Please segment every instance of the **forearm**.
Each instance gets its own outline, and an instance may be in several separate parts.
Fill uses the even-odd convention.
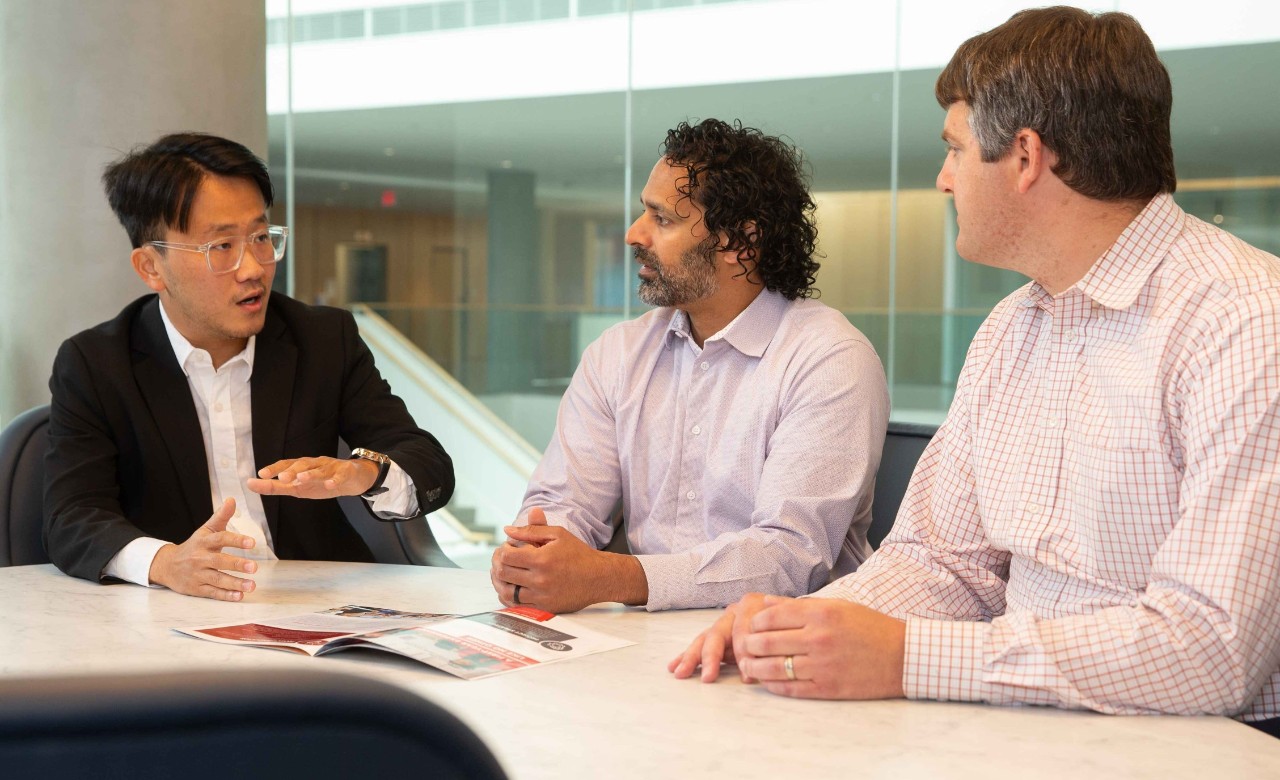
[[[130,543],[147,535],[117,512],[86,506],[60,505],[46,515],[44,531],[44,544],[51,560],[60,570],[69,575],[96,582],[106,575],[107,564]]]
[[[1003,559],[993,553],[983,553],[976,558],[962,556],[915,542],[899,541],[884,545],[853,573],[835,581],[815,593],[815,597],[840,599],[855,602],[892,616],[903,618],[910,616],[955,620],[987,620],[1004,612],[1006,583],[1002,577]]]
[[[723,537],[680,553],[640,555],[635,556],[643,568],[649,586],[646,607],[649,611],[726,606],[753,592],[795,597],[809,593],[826,581],[831,564],[810,546],[788,543],[761,529],[752,529],[753,532]]]
[[[645,570],[636,556],[603,552],[598,552],[602,559],[602,578],[598,588],[600,595],[599,601],[617,602],[630,606],[645,605],[649,599],[648,581]]]
[[[1236,714],[1253,700],[1275,663],[1253,656],[1225,631],[1224,616],[1212,606],[1145,599],[1131,606],[1112,607],[1093,613],[1045,620],[1023,611],[985,622],[908,619],[904,688],[909,698],[1055,706],[1114,714]]]

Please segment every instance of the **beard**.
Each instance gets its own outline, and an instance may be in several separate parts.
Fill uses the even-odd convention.
[[[669,268],[662,265],[654,253],[639,247],[634,250],[635,259],[649,267],[655,273],[652,279],[641,279],[638,289],[638,296],[645,304],[656,307],[679,306],[708,298],[719,290],[715,272],[715,253],[713,241],[704,241],[697,246],[682,253],[677,263]]]

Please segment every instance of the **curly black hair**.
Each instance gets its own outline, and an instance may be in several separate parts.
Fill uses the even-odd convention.
[[[668,132],[661,151],[667,162],[685,168],[685,175],[677,184],[678,193],[702,206],[704,225],[713,236],[724,236],[715,250],[742,252],[746,277],[791,300],[818,296],[814,285],[819,264],[814,258],[817,235],[814,213],[816,207],[805,180],[803,155],[793,145],[736,121],[731,125],[718,119],[706,119],[695,125],[683,122]]]

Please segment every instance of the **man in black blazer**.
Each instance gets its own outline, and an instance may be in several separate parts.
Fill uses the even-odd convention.
[[[362,494],[379,517],[392,520],[419,517],[446,504],[454,485],[452,463],[435,438],[415,425],[405,406],[382,378],[348,311],[305,305],[270,290],[277,263],[283,256],[288,230],[266,223],[273,192],[264,163],[236,142],[201,134],[170,135],[110,166],[104,176],[110,203],[131,237],[133,269],[154,293],[131,303],[114,319],[72,337],[61,346],[53,368],[50,449],[46,462],[45,545],[52,561],[68,574],[97,581],[121,579],[207,597],[236,601],[254,588],[254,580],[231,573],[253,574],[257,559],[373,560],[333,497]],[[352,460],[335,459],[339,437],[357,449]]]

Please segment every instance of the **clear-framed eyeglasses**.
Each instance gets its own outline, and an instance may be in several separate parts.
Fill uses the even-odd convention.
[[[230,236],[216,239],[200,245],[159,241],[146,242],[148,246],[200,253],[204,255],[209,269],[215,275],[231,273],[240,267],[247,248],[259,264],[267,265],[279,262],[284,258],[289,229],[281,226],[269,226],[247,236]]]

